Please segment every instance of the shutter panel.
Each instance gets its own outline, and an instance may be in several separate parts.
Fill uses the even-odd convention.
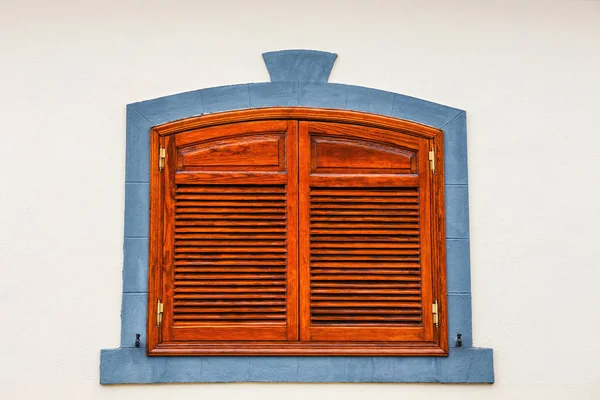
[[[431,207],[431,184],[428,163],[429,140],[390,131],[332,123],[300,122],[300,269],[301,341],[433,341],[432,300]]]
[[[164,212],[165,218],[165,232],[163,248],[164,318],[162,332],[164,341],[226,341],[297,340],[297,158],[297,123],[293,121],[267,121],[234,124],[197,130],[166,137],[167,160],[164,172],[165,186]]]

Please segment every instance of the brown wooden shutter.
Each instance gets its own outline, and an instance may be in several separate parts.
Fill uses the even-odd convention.
[[[162,138],[167,160],[163,172],[164,186],[164,230],[162,258],[164,293],[164,313],[161,332],[164,341],[270,341],[297,340],[297,158],[297,123],[293,121],[267,121],[242,123],[196,130]]]
[[[149,279],[148,355],[447,355],[447,320],[445,312],[445,241],[443,203],[443,165],[441,131],[405,121],[345,111],[292,108],[273,108],[217,114],[166,124],[152,129]],[[437,325],[433,304],[438,303]]]
[[[301,341],[403,341],[410,342],[434,340],[431,235],[431,182],[428,157],[430,146],[429,140],[386,130],[332,123],[300,122],[300,267]]]

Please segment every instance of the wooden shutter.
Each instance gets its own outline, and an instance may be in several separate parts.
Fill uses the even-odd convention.
[[[442,151],[441,131],[404,121],[345,111],[292,108],[235,111],[173,122],[151,130],[151,166],[148,355],[447,355]],[[436,301],[439,306],[438,325],[432,308]]]
[[[297,123],[293,121],[265,121],[242,123],[194,130],[162,138],[162,146],[166,149],[164,170],[161,174],[163,225],[159,260],[162,265],[162,299],[164,310],[161,330],[162,341],[170,342],[219,341],[272,341],[297,340],[297,158]]]
[[[435,340],[432,306],[434,299],[432,241],[432,181],[428,157],[431,144],[428,139],[380,129],[332,123],[300,122],[300,265],[301,341],[356,342],[389,341],[428,342]]]

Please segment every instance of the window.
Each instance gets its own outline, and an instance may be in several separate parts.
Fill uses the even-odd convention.
[[[263,54],[273,81],[202,89],[131,104],[127,108],[127,136],[122,322],[120,348],[101,350],[100,365],[101,384],[181,382],[494,382],[493,349],[473,347],[471,317],[467,160],[466,145],[466,113],[458,109],[399,94],[364,87],[326,83],[336,54],[302,50],[288,50]],[[157,300],[164,300],[164,318],[169,319],[168,281],[162,281],[164,248],[158,241],[163,236],[160,186],[169,177],[158,171],[161,142],[163,147],[167,137],[194,130],[239,123],[269,120],[283,120],[340,124],[388,131],[386,135],[401,134],[429,140],[435,152],[435,175],[430,174],[432,193],[431,223],[433,264],[427,267],[421,258],[421,268],[431,268],[432,290],[439,296],[422,297],[425,313],[436,297],[439,305],[439,327],[434,328],[434,341],[348,342],[249,340],[242,341],[186,339],[178,342],[166,340],[165,332],[178,328],[163,321],[159,330],[156,326]],[[213,357],[217,354],[273,355],[269,357]],[[168,354],[199,355],[195,357],[146,357],[147,352],[152,355]],[[447,350],[448,357],[422,358],[402,355],[442,355]],[[377,357],[337,357],[345,354],[372,354]],[[153,203],[152,223],[148,224],[151,191]],[[418,165],[418,174],[426,172],[426,166]],[[324,353],[323,357],[306,357],[302,355]],[[317,352],[319,343],[330,352]],[[462,347],[455,340],[459,333],[462,337]],[[423,154],[419,151],[417,160],[422,160]],[[446,248],[442,246],[446,230]]]
[[[446,304],[442,131],[407,121],[356,112],[284,107],[229,112],[177,121],[151,129],[151,151],[148,355],[448,355]]]

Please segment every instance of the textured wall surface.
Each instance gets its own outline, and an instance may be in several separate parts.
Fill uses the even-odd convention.
[[[426,5],[412,1],[328,2],[309,0],[286,5],[264,1],[224,1],[208,5],[190,1],[157,2],[73,1],[2,1],[0,7],[0,105],[3,167],[0,171],[0,298],[5,306],[0,317],[0,396],[13,399],[148,398],[307,398],[360,399],[373,396],[383,399],[599,399],[598,364],[600,345],[592,333],[600,330],[600,320],[588,317],[598,301],[600,216],[599,203],[600,159],[592,154],[599,145],[600,52],[596,51],[600,34],[600,3],[596,1],[548,2],[460,2]],[[123,224],[124,196],[123,175],[136,176],[135,168],[125,170],[125,104],[206,87],[269,80],[260,52],[286,48],[316,48],[340,54],[329,81],[374,87],[451,105],[468,111],[471,283],[473,299],[473,342],[482,347],[494,347],[495,385],[313,384],[268,384],[100,386],[98,349],[119,347],[123,256],[123,232],[137,227]]]

